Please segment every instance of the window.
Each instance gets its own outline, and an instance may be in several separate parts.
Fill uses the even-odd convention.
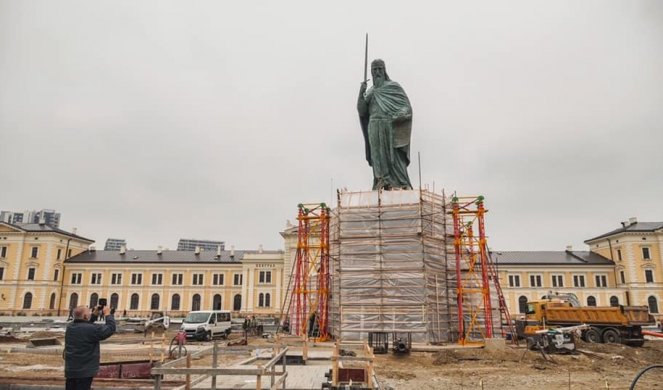
[[[270,305],[271,301],[270,303],[271,298],[270,293],[266,293],[265,296],[265,307],[270,307]]]
[[[131,276],[131,284],[134,285],[141,285],[142,283],[142,274],[138,273],[133,273]]]
[[[27,280],[34,281],[35,279],[35,268],[29,268],[28,271]]]
[[[72,273],[71,284],[81,284],[82,278],[82,273]]]
[[[618,307],[619,305],[619,299],[615,296],[611,296],[610,299],[610,306],[613,307]]]
[[[101,283],[102,273],[92,273],[91,276],[91,284],[96,285],[102,284]]]
[[[180,274],[174,274],[176,273],[172,274],[172,285],[182,285],[183,283],[183,274],[179,273]]]
[[[96,293],[92,293],[90,297],[90,302],[89,306],[91,309],[98,305],[98,294]]]
[[[31,250],[31,258],[35,259],[38,258],[39,247],[32,247]]]
[[[213,310],[221,310],[222,308],[222,300],[221,295],[217,294],[215,294],[213,300]]]
[[[57,254],[56,259],[59,260],[61,259],[62,251],[62,249],[58,249],[57,252]]]
[[[171,299],[171,310],[179,310],[180,308],[180,298],[179,294],[174,294]]]
[[[198,294],[194,294],[192,298],[192,311],[196,311],[200,310],[201,304],[201,296]]]
[[[203,274],[193,274],[193,285],[203,285]]]
[[[574,285],[574,287],[585,287],[585,279],[584,275],[573,275]]]
[[[0,247],[0,258],[6,258],[7,256],[7,246],[4,246]]]
[[[153,294],[151,298],[151,302],[150,309],[153,310],[159,310],[160,298],[159,294]]]
[[[564,287],[564,275],[552,275],[552,286],[555,287]]]
[[[240,311],[241,309],[241,307],[242,299],[240,294],[236,294],[234,297],[233,302],[233,310],[236,311]]]
[[[67,258],[70,258],[72,255],[72,249],[69,249],[67,252]]]
[[[603,288],[607,287],[607,276],[605,275],[595,275],[596,288],[597,287],[603,287]]]
[[[139,295],[135,293],[131,295],[130,304],[130,310],[137,310],[139,306]]]
[[[622,254],[621,249],[617,249],[617,257],[618,261],[622,261],[623,260],[622,258]]]
[[[152,274],[152,285],[162,285],[163,281],[163,274],[158,274],[154,273],[156,274]]]
[[[53,280],[56,281],[58,281],[59,277],[59,269],[55,269],[54,272],[54,276]]]
[[[78,306],[78,294],[76,293],[72,293],[70,297],[70,301],[69,308],[72,309]]]
[[[265,294],[261,293],[259,295],[258,307],[263,307],[264,305],[264,295]]]
[[[650,255],[650,251],[649,247],[642,247],[642,256],[644,260],[649,260],[651,259]]]
[[[119,300],[119,296],[117,293],[113,293],[112,295],[111,293],[110,303],[110,307],[113,308],[117,308],[118,306]]]
[[[111,284],[115,285],[119,285],[122,284],[122,273],[114,273],[112,274],[111,275]]]
[[[267,284],[271,283],[271,271],[260,271],[259,274],[259,283],[262,283]]]
[[[236,286],[242,285],[242,274],[234,274],[233,283]]]
[[[25,294],[23,304],[23,309],[29,309],[31,308],[32,300],[32,293],[29,292]]]
[[[223,285],[224,283],[224,274],[214,274],[213,277],[213,285]]]
[[[653,275],[653,271],[651,270],[645,270],[645,277],[646,283],[653,283],[654,281]]]
[[[625,284],[625,275],[624,271],[620,271],[620,279],[622,284]]]
[[[541,275],[530,275],[530,287],[541,287],[542,285],[542,280]]]
[[[520,287],[520,275],[508,275],[509,287]]]
[[[589,296],[587,299],[587,306],[594,307],[597,305],[596,300],[597,299],[593,296]]]
[[[527,297],[523,296],[520,296],[518,300],[519,306],[519,311],[521,314],[525,314],[527,311],[527,301],[528,301]]]
[[[657,301],[656,297],[653,296],[649,296],[648,299],[648,304],[650,313],[659,313],[658,308]]]
[[[56,294],[54,293],[52,293],[50,297],[49,305],[49,309],[51,310],[55,309]]]
[[[3,280],[4,274],[4,267],[0,267],[0,280]]]

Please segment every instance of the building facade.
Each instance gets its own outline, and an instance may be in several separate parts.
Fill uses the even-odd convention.
[[[198,248],[205,251],[215,251],[220,248],[221,250],[225,250],[225,242],[221,241],[203,240],[193,239],[179,239],[178,244],[177,251],[194,251]]]
[[[126,239],[108,238],[105,243],[104,250],[111,251],[119,251],[123,246],[126,248]]]
[[[229,310],[238,314],[277,315],[281,311],[283,270],[283,251],[199,251],[135,250],[105,251],[87,250],[67,261],[65,270],[64,307],[70,308],[79,305],[95,306],[102,297],[121,314],[129,316],[144,316],[153,311],[164,311],[173,316],[182,316],[193,310]]]
[[[7,315],[56,314],[58,309],[62,309],[61,300],[64,290],[63,276],[65,271],[65,260],[86,250],[93,241],[75,234],[61,230],[45,224],[11,224],[0,222],[0,313]]]
[[[52,209],[43,209],[38,211],[30,210],[20,212],[14,211],[0,211],[0,221],[12,224],[24,224],[28,223],[45,224],[55,228],[59,228],[61,214]]]

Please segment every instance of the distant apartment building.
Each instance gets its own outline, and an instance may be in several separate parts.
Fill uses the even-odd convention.
[[[59,228],[61,214],[60,213],[50,209],[43,209],[38,211],[34,210],[28,210],[20,212],[16,211],[0,211],[0,222],[3,222],[13,224],[27,223],[44,224],[55,228]]]
[[[200,250],[211,251],[217,251],[220,246],[220,250],[225,250],[225,242],[221,241],[204,240],[190,239],[180,239],[178,243],[177,251],[195,251],[197,246]]]
[[[126,249],[126,239],[108,238],[106,241],[105,245],[104,250],[109,251],[119,251],[123,245]]]

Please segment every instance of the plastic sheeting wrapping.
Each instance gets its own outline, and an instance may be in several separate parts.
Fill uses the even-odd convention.
[[[449,289],[447,278],[450,272],[455,278],[455,270],[449,269],[447,259],[447,226],[444,197],[425,190],[407,190],[403,191],[339,192],[339,203],[333,213],[330,231],[331,237],[332,287],[330,324],[332,332],[336,337],[347,340],[367,339],[368,332],[412,332],[414,341],[439,342],[452,341],[456,321],[455,292]]]

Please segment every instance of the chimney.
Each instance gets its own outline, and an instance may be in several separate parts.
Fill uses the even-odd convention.
[[[121,254],[119,255],[124,255],[126,252],[126,245],[121,245],[119,253]]]
[[[264,245],[260,244],[258,249],[258,253],[262,254],[263,252],[263,246]]]
[[[637,222],[637,218],[635,217],[630,217],[628,222],[629,226],[631,225],[635,225]]]
[[[44,215],[43,211],[39,213],[39,222],[38,222],[40,226],[44,226],[46,223],[45,215]]]
[[[572,252],[573,250],[573,249],[572,245],[567,245],[566,248],[566,252]]]
[[[230,257],[232,261],[233,259],[234,261],[235,254],[234,245],[231,245]]]
[[[163,251],[162,248],[162,246],[158,246],[157,249],[157,255],[161,255]]]
[[[219,246],[221,245],[217,246],[217,249],[216,258],[219,259],[221,258],[221,246]]]
[[[94,245],[90,245],[89,247],[89,251],[91,252],[95,252],[96,250],[96,246]]]
[[[201,250],[200,246],[195,246],[195,248],[194,252],[196,256],[200,255]]]
[[[77,229],[78,228],[74,227],[72,229],[72,234],[75,235],[77,234]]]

